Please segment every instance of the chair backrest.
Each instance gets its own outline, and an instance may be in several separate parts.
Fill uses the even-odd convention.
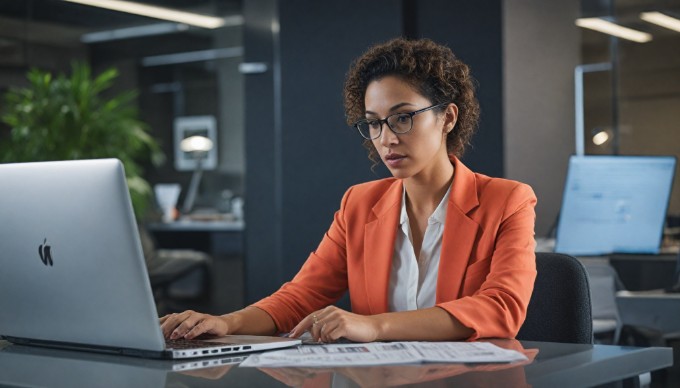
[[[616,271],[609,263],[583,263],[588,275],[591,294],[591,303],[593,319],[619,319],[616,301],[616,292],[625,288]]]
[[[619,278],[617,273],[611,265],[605,262],[583,262],[588,274],[590,287],[593,324],[593,330],[596,342],[602,334],[613,332],[612,344],[617,344],[619,339],[622,327],[622,322],[619,313],[616,297],[616,291],[624,289],[623,284]]]
[[[593,344],[592,314],[588,276],[585,268],[577,259],[564,254],[536,252],[537,276],[533,292],[528,308],[526,319],[516,338],[520,340]]]

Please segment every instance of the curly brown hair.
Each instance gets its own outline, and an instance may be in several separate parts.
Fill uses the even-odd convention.
[[[478,126],[480,107],[475,95],[476,82],[472,76],[469,67],[454,55],[450,48],[436,43],[428,39],[412,40],[397,38],[382,44],[374,45],[352,63],[344,84],[344,101],[347,123],[352,126],[359,120],[365,117],[365,92],[371,82],[387,76],[397,76],[414,87],[420,94],[430,100],[431,104],[454,103],[458,108],[458,119],[453,130],[447,136],[447,152],[458,157],[462,156]],[[369,151],[369,158],[375,163],[379,162],[378,155],[371,140],[364,140],[364,145]]]

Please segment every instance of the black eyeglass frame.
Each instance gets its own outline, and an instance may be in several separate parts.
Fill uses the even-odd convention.
[[[411,131],[413,127],[413,116],[423,112],[427,111],[443,106],[449,105],[449,103],[440,103],[424,108],[411,112],[403,112],[395,113],[386,117],[383,119],[362,119],[355,122],[353,126],[355,127],[363,138],[367,140],[373,140],[379,138],[382,134],[383,124],[387,124],[388,128],[395,134],[398,135],[407,133]],[[401,132],[397,132],[389,123],[388,121],[391,117],[403,115],[410,116],[411,124],[408,130]],[[375,137],[370,137],[365,136],[359,126],[362,123],[375,122],[373,121],[377,121],[380,125],[380,130]]]

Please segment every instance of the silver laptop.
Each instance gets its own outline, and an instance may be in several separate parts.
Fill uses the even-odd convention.
[[[168,346],[161,332],[122,164],[116,159],[8,164],[0,165],[0,335],[11,342],[74,349],[100,351],[154,358],[186,358],[250,352],[298,345],[301,341],[278,337],[232,336]]]

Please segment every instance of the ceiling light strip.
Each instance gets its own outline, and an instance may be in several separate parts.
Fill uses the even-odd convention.
[[[653,39],[651,34],[624,27],[600,18],[581,18],[576,20],[576,25],[580,27],[589,29],[604,33],[624,39],[640,43],[650,42]]]
[[[142,66],[147,67],[168,65],[207,61],[222,59],[242,57],[244,52],[243,47],[239,47],[223,48],[171,54],[152,56],[142,58]]]
[[[640,18],[646,21],[657,25],[665,28],[680,32],[680,19],[674,18],[659,12],[646,12],[640,14]]]
[[[128,1],[114,0],[65,0],[65,1],[122,12],[159,19],[173,21],[203,28],[211,29],[218,28],[224,25],[224,19],[219,17],[209,16],[188,12],[175,10],[167,8],[147,5]]]
[[[188,25],[179,23],[158,23],[156,24],[124,28],[96,32],[86,33],[81,36],[81,42],[86,43],[96,43],[122,39],[126,39],[166,34],[186,31],[189,27]]]

